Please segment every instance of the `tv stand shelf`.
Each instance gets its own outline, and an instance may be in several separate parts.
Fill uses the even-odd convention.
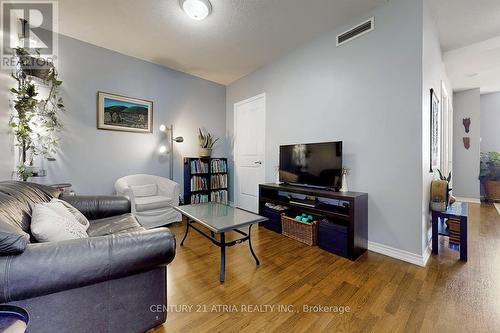
[[[292,185],[262,184],[259,187],[259,214],[269,218],[273,218],[264,204],[270,203],[289,207],[291,212],[301,212],[314,215],[318,220],[325,219],[329,221],[327,228],[319,228],[318,233],[324,232],[324,235],[318,235],[319,239],[323,239],[323,243],[330,241],[325,238],[330,226],[334,228],[344,228],[346,232],[345,252],[341,255],[346,257],[351,260],[355,260],[366,251],[367,247],[368,229],[368,194],[359,192],[337,192],[328,190],[311,188]],[[313,196],[320,200],[315,207],[309,207],[299,203],[292,203],[287,195]],[[330,200],[337,201],[337,205],[325,203]],[[270,228],[275,231],[280,232],[277,228]],[[336,242],[333,238],[331,241]]]

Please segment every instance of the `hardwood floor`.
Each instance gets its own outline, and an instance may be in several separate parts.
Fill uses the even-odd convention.
[[[465,263],[458,261],[458,252],[448,249],[444,238],[440,238],[440,256],[431,256],[426,268],[405,263],[370,251],[355,262],[327,253],[316,247],[310,247],[263,228],[256,228],[252,238],[254,247],[262,265],[256,266],[246,243],[227,249],[226,282],[222,285],[218,282],[219,266],[219,249],[201,236],[191,231],[183,247],[178,246],[184,231],[184,225],[178,224],[171,228],[178,238],[177,256],[168,269],[168,303],[170,307],[166,324],[151,331],[155,333],[174,332],[346,332],[498,332],[500,328],[500,217],[493,205],[469,204],[469,261]],[[339,313],[303,312],[303,305],[316,305],[349,307],[351,312]],[[278,311],[277,305],[293,305],[293,312]],[[251,312],[243,305],[261,305],[260,312]],[[190,309],[180,309],[181,305],[194,306]],[[225,309],[219,306],[224,304],[230,306]]]

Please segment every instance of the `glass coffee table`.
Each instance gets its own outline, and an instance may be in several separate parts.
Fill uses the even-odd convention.
[[[225,248],[248,241],[249,245],[250,251],[258,266],[260,263],[252,247],[251,240],[251,229],[252,225],[262,222],[267,221],[267,218],[255,214],[247,211],[229,206],[221,203],[209,202],[210,203],[193,204],[176,207],[174,208],[187,218],[187,225],[185,234],[180,244],[182,247],[190,229],[193,229],[208,239],[214,244],[220,247],[221,254],[220,271],[220,282],[223,283],[225,279]],[[226,232],[235,232],[239,234],[243,237],[227,242],[226,241]],[[197,223],[206,228],[210,231],[210,235],[199,229],[193,224]],[[248,226],[248,233],[238,230]],[[219,239],[216,238],[216,234],[219,234]]]

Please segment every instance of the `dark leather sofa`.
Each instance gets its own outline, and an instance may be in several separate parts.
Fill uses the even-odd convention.
[[[30,234],[30,216],[32,207],[36,203],[48,201],[59,194],[53,188],[30,183],[8,181],[0,183],[0,240],[11,239],[15,240],[0,248],[0,304],[16,305],[26,309],[30,317],[29,332],[143,332],[161,324],[166,320],[166,312],[161,310],[166,306],[166,265],[172,261],[175,255],[175,237],[166,227],[146,231],[130,213],[130,203],[126,198],[110,196],[63,197],[90,219],[89,238],[49,243],[37,243]]]

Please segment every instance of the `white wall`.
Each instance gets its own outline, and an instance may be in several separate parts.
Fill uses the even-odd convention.
[[[480,112],[480,89],[478,88],[456,93],[454,95],[454,133],[453,168],[454,172],[453,191],[454,196],[479,199],[480,197],[480,183],[478,179],[480,167],[480,135],[481,131]],[[471,118],[470,132],[466,134],[462,122],[464,118]],[[470,137],[470,149],[464,149],[463,137]]]
[[[412,0],[391,1],[371,13],[352,21],[353,25],[375,15],[375,30],[337,49],[335,42],[336,35],[351,27],[347,26],[322,36],[288,55],[234,83],[227,87],[227,123],[229,140],[233,139],[233,108],[235,103],[263,92],[267,93],[267,126],[266,181],[275,181],[274,169],[278,162],[278,149],[281,144],[340,140],[344,141],[344,165],[352,170],[348,181],[352,190],[369,192],[369,240],[422,256],[422,69],[422,2]]]
[[[78,194],[111,194],[114,190],[113,185],[116,179],[128,174],[145,173],[169,176],[169,158],[159,156],[158,150],[163,135],[158,129],[161,123],[174,124],[176,136],[180,135],[185,138],[185,142],[175,146],[174,179],[182,184],[182,156],[197,156],[198,152],[197,131],[198,127],[205,127],[219,137],[225,138],[225,87],[220,85],[163,67],[63,36],[59,38],[59,68],[60,76],[63,81],[62,94],[67,109],[62,116],[64,128],[61,134],[60,152],[56,162],[45,162],[44,166],[48,172],[48,177],[41,181],[48,183],[70,182]],[[96,130],[96,95],[97,91],[102,91],[150,100],[154,101],[154,134],[143,134],[100,130]],[[2,158],[1,171],[3,180],[13,167],[12,160],[4,163],[3,155],[10,159],[11,153],[6,142],[6,134],[1,134],[0,139]],[[2,114],[10,96],[4,94],[5,88],[0,87],[0,104]],[[223,139],[216,147],[214,155],[226,156],[226,146]],[[5,127],[5,117],[1,114],[2,127]]]
[[[443,82],[451,102],[452,97],[452,88],[446,73],[445,66],[443,61],[442,52],[436,28],[434,19],[429,8],[427,1],[424,1],[423,20],[423,55],[422,59],[423,67],[422,111],[422,174],[423,186],[422,209],[422,228],[423,232],[422,243],[422,251],[425,251],[429,244],[431,233],[431,225],[429,215],[430,189],[430,185],[435,176],[434,174],[429,172],[430,164],[430,89],[433,89],[439,98],[441,98],[442,84]]]
[[[480,114],[481,124],[481,141],[480,148],[481,152],[500,152],[500,93],[492,93],[490,94],[484,94],[480,96],[481,110]]]

